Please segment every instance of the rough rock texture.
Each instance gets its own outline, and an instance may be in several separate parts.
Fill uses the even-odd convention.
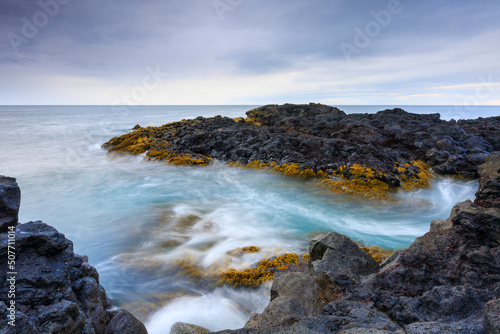
[[[456,205],[448,219],[432,222],[430,232],[419,238],[408,248],[396,252],[378,269],[367,260],[347,237],[336,234],[321,235],[311,241],[310,248],[311,273],[278,274],[273,286],[270,304],[261,315],[253,315],[245,328],[234,331],[223,331],[218,333],[403,333],[410,334],[475,333],[500,334],[500,209],[497,204],[496,182],[500,175],[500,154],[494,154],[478,169],[481,177],[476,202],[466,201]],[[330,296],[330,302],[321,309],[317,299],[321,294]],[[320,287],[315,283],[321,275],[328,283]],[[318,261],[329,270],[318,270]],[[334,256],[324,256],[334,249]],[[273,302],[281,298],[280,304]],[[285,318],[287,311],[291,317]]]
[[[331,277],[342,275],[347,275],[364,276],[376,272],[379,268],[378,264],[369,253],[360,249],[358,245],[349,238],[341,234],[332,232],[325,235],[321,234],[312,239],[309,247],[310,261],[310,265],[313,273],[317,275],[324,272]]]
[[[172,325],[172,326],[170,330],[170,334],[205,334],[210,332],[208,329],[198,326],[191,324],[181,322],[177,322]]]
[[[7,261],[0,261],[0,273],[15,272],[15,292],[11,286],[12,281],[8,281],[13,275],[2,274],[0,278],[0,315],[3,320],[0,324],[0,333],[96,333],[147,333],[145,326],[127,311],[111,309],[112,303],[99,283],[99,276],[95,268],[89,265],[85,256],[79,256],[73,252],[73,244],[54,228],[38,221],[17,225],[15,231],[15,244],[11,243],[15,248],[15,268],[8,267]],[[8,182],[0,182],[0,203],[13,203],[7,208],[19,208],[19,189],[14,179],[7,179]],[[9,238],[8,232],[1,232],[0,237],[0,258],[7,259],[8,254]],[[15,327],[10,326],[5,320],[12,313],[9,309],[12,300],[15,300]],[[17,220],[17,209],[14,211],[1,211],[2,217],[11,216],[11,223]],[[9,297],[9,293],[15,293],[15,299]]]
[[[175,164],[184,163],[206,165],[209,159],[246,164],[253,161],[269,163],[274,162],[280,165],[295,163],[303,170],[344,172],[346,178],[351,177],[342,166],[359,164],[384,172],[380,180],[392,187],[400,186],[402,179],[401,171],[394,167],[396,162],[401,165],[416,160],[423,161],[433,167],[433,171],[439,174],[458,174],[473,177],[477,177],[477,167],[484,162],[489,153],[500,148],[500,117],[455,122],[440,120],[440,114],[421,115],[408,113],[400,109],[386,110],[373,114],[346,114],[337,108],[312,103],[308,105],[268,105],[248,111],[247,117],[234,120],[226,117],[199,118],[166,124],[160,127],[140,128],[130,134],[114,138],[102,145],[110,150],[123,151],[135,154],[147,153],[150,158],[166,159]],[[407,176],[416,175],[416,170],[406,169]]]
[[[500,333],[500,299],[496,299],[491,301],[487,303],[483,310],[484,316],[484,330],[485,334],[491,334]]]
[[[0,233],[6,232],[9,226],[15,226],[18,221],[18,213],[20,205],[21,195],[20,190],[16,182],[16,179],[0,175]]]

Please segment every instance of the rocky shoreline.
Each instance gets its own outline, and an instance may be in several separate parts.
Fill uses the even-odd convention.
[[[384,110],[374,114],[346,114],[337,108],[312,103],[308,105],[268,105],[248,111],[246,118],[231,119],[226,117],[199,118],[170,123],[157,127],[144,127],[136,126],[132,132],[112,139],[102,146],[112,152],[123,152],[131,154],[144,154],[147,159],[160,160],[173,165],[189,165],[206,166],[217,160],[232,166],[270,169],[290,176],[317,179],[320,185],[334,192],[389,200],[391,192],[398,188],[411,189],[428,186],[432,173],[440,175],[455,175],[468,178],[477,178],[477,169],[491,152],[500,150],[500,117],[480,118],[473,120],[447,121],[441,120],[439,114],[420,115],[408,113],[401,109]]]
[[[474,202],[468,201],[456,204],[448,219],[432,222],[430,231],[407,248],[395,252],[381,264],[346,236],[334,232],[316,237],[310,242],[308,264],[295,271],[277,271],[274,275],[269,306],[260,314],[253,314],[244,328],[220,333],[404,333],[408,334],[429,333],[500,333],[500,153],[500,117],[462,121],[443,121],[436,115],[414,115],[399,109],[381,111],[377,114],[347,115],[336,108],[317,104],[303,105],[264,106],[247,112],[247,118],[232,119],[218,116],[171,123],[159,127],[137,128],[131,133],[112,139],[104,145],[109,151],[139,154],[174,165],[209,165],[215,160],[241,167],[270,169],[289,176],[317,179],[321,185],[333,191],[389,200],[392,190],[426,187],[433,174],[479,178],[480,186]],[[127,311],[114,308],[101,285],[96,269],[89,265],[86,257],[73,253],[73,244],[54,228],[39,221],[19,224],[20,191],[15,179],[0,176],[0,255],[7,260],[11,237],[15,229],[15,312],[11,311],[11,280],[3,274],[0,289],[0,316],[7,320],[15,314],[15,328],[2,320],[0,333],[148,333],[143,324]],[[170,333],[206,333],[210,331],[190,324],[176,323]],[[1,261],[1,273],[11,272],[7,261]]]
[[[243,329],[221,331],[217,334],[340,333],[348,334],[389,333],[412,334],[449,334],[458,333],[481,334],[500,334],[500,202],[500,153],[489,156],[485,163],[479,167],[480,185],[475,201],[467,201],[456,204],[448,219],[432,222],[430,231],[417,239],[408,248],[397,251],[379,266],[377,262],[348,237],[334,232],[311,239],[309,250],[309,268],[301,272],[277,272],[274,277],[269,304],[261,314],[253,314]],[[171,334],[208,333],[208,330],[189,324],[178,323],[172,329]]]
[[[0,176],[0,256],[2,260],[0,264],[1,277],[0,282],[0,333],[11,334],[17,333],[21,334],[74,333],[102,334],[123,333],[148,334],[143,324],[127,311],[113,307],[112,299],[107,298],[105,290],[99,283],[99,275],[95,268],[88,264],[88,259],[73,252],[73,243],[54,228],[40,221],[18,224],[18,214],[21,198],[20,190],[14,178]],[[15,262],[8,262],[7,258]]]

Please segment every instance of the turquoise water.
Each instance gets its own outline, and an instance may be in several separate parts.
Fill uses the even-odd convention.
[[[100,145],[112,137],[128,132],[137,123],[143,126],[155,126],[185,118],[220,115],[238,117],[253,106],[146,106],[130,108],[115,108],[104,106],[30,106],[20,107],[0,106],[0,174],[16,177],[22,191],[20,221],[41,220],[54,226],[74,242],[75,252],[89,256],[89,262],[98,268],[102,285],[118,305],[137,310],[132,305],[153,303],[155,311],[145,322],[150,333],[164,333],[174,321],[185,321],[202,325],[214,330],[242,327],[251,312],[261,311],[269,301],[268,286],[253,291],[208,287],[179,275],[171,267],[176,260],[187,259],[200,268],[208,270],[217,266],[243,268],[267,256],[284,252],[305,252],[310,238],[316,233],[332,231],[343,233],[360,242],[394,249],[408,246],[416,237],[428,231],[431,220],[446,218],[455,202],[473,198],[478,183],[460,181],[444,178],[436,179],[430,189],[398,195],[400,200],[391,205],[375,205],[334,195],[316,186],[314,182],[292,179],[270,172],[229,168],[218,163],[206,168],[173,167],[131,156],[108,156]],[[455,107],[413,107],[404,108],[413,112],[440,112],[450,118],[461,118]],[[227,251],[249,245],[259,246],[263,251],[239,257],[228,256]],[[500,115],[499,107],[479,107],[470,117]],[[363,106],[343,106],[346,112],[373,112],[387,107]],[[180,223],[195,216],[194,222],[184,226]],[[177,299],[159,297],[178,293]]]

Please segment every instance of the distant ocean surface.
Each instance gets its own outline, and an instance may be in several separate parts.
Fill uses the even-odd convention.
[[[141,156],[109,157],[100,146],[111,138],[129,132],[134,125],[158,126],[169,122],[201,116],[208,117],[218,115],[238,118],[256,106],[147,106],[129,107],[91,106],[0,106],[0,174],[16,177],[23,193],[19,221],[41,220],[55,227],[73,241],[76,253],[89,255],[89,262],[98,268],[101,283],[118,306],[123,306],[139,316],[152,312],[145,322],[151,334],[164,333],[176,321],[190,322],[215,330],[242,327],[251,312],[261,312],[269,300],[268,285],[256,290],[237,290],[225,287],[213,288],[185,278],[172,271],[172,264],[179,260],[186,260],[202,269],[221,264],[241,269],[267,256],[288,252],[306,252],[309,239],[317,233],[333,231],[345,234],[362,243],[394,249],[406,247],[417,237],[428,231],[432,219],[447,218],[454,203],[475,197],[477,183],[437,177],[431,188],[398,195],[399,202],[388,205],[378,205],[356,201],[330,193],[309,181],[291,179],[277,173],[230,168],[219,163],[203,168],[175,167],[143,160]],[[370,113],[390,108],[399,107],[413,113],[439,113],[445,120],[496,116],[500,115],[500,107],[430,106],[336,106],[348,113]],[[236,259],[228,257],[227,251],[244,246],[259,246],[263,251]]]

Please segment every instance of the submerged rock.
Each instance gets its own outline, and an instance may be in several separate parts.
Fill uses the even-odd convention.
[[[126,310],[112,309],[112,301],[107,297],[103,287],[99,283],[99,276],[95,268],[88,264],[87,257],[78,255],[73,252],[73,243],[54,228],[39,221],[22,224],[17,224],[20,193],[15,179],[1,177],[0,182],[0,203],[5,203],[1,209],[0,214],[10,228],[0,234],[0,257],[5,260],[15,248],[15,262],[0,261],[0,272],[4,273],[0,279],[0,314],[2,319],[8,319],[13,322],[2,321],[0,325],[0,333],[107,333],[147,333],[146,327]]]

